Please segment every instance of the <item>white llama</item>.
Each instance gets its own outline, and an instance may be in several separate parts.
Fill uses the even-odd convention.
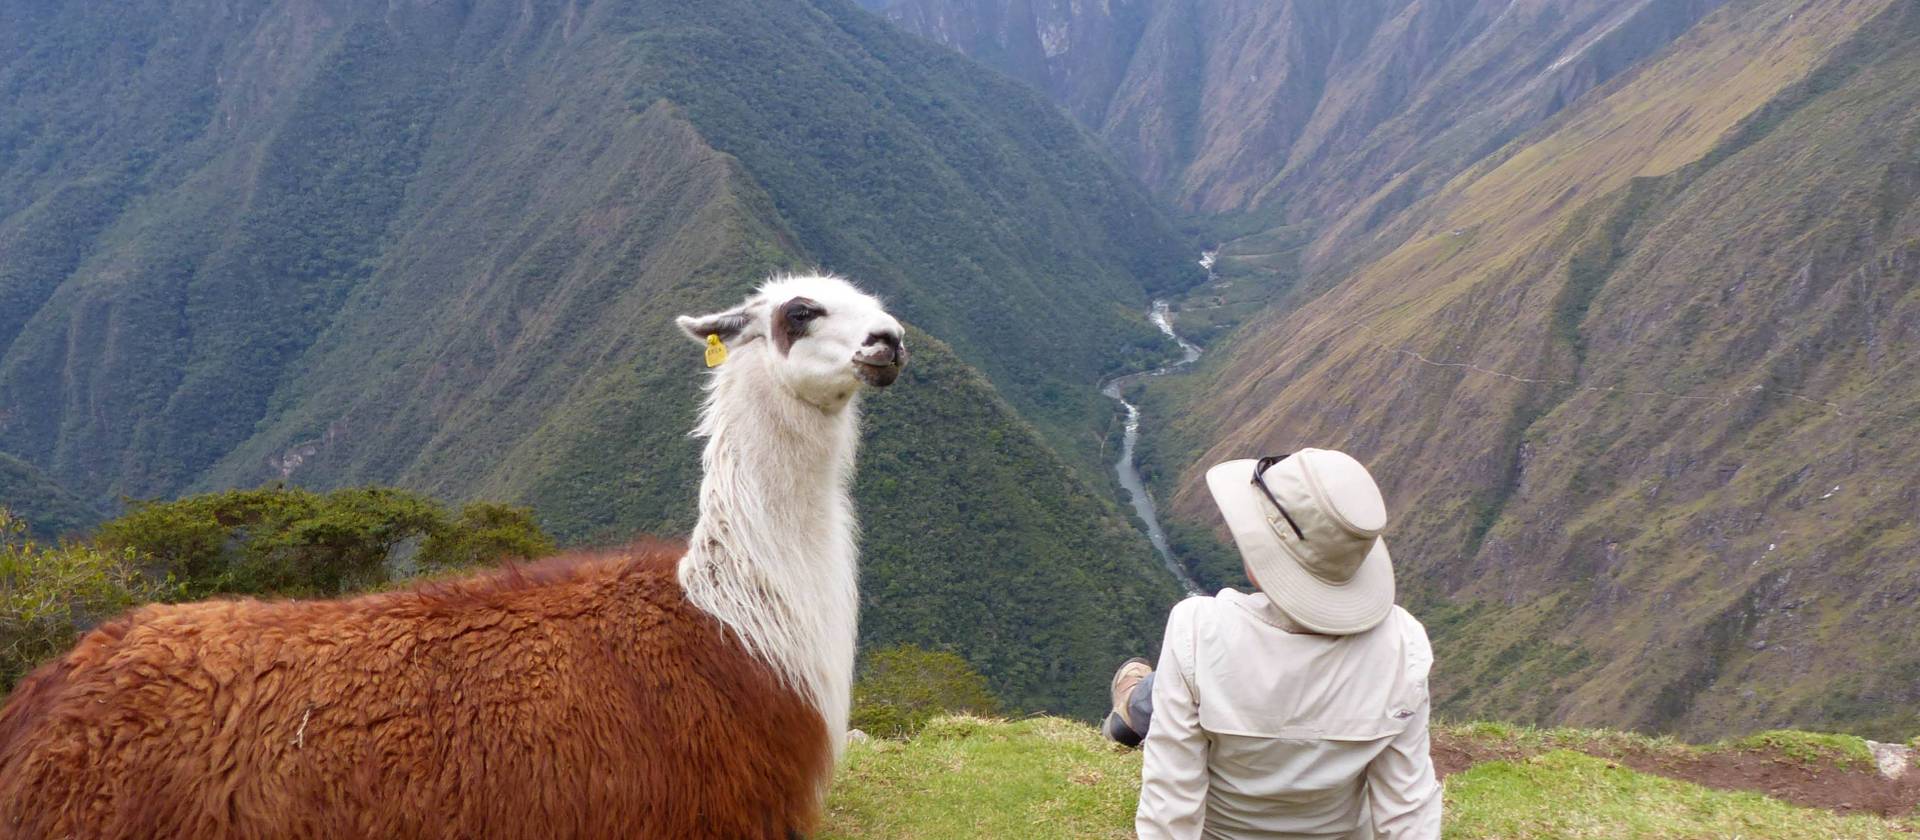
[[[857,613],[857,528],[849,494],[859,430],[857,397],[862,383],[882,387],[892,384],[906,359],[902,327],[876,300],[838,277],[812,276],[772,278],[740,307],[703,317],[680,317],[679,326],[700,342],[716,336],[726,349],[726,359],[712,377],[697,434],[706,437],[698,520],[678,574],[690,600],[732,628],[750,649],[768,660],[815,704],[825,719],[836,756],[844,746],[856,645]]]

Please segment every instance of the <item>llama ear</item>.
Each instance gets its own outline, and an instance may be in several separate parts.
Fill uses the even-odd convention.
[[[705,343],[709,336],[716,336],[723,342],[731,344],[745,331],[751,322],[751,316],[744,306],[730,310],[701,316],[677,316],[676,323],[695,342]]]

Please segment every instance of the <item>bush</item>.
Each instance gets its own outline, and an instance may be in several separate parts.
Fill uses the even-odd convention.
[[[454,519],[439,502],[407,491],[378,487],[347,488],[323,495],[308,490],[277,485],[251,490],[233,490],[187,497],[175,501],[138,503],[127,514],[101,526],[98,543],[111,550],[129,550],[151,559],[160,573],[178,577],[194,597],[222,593],[301,595],[333,595],[377,586],[396,578],[396,571],[451,568],[507,558],[529,559],[553,552],[553,544],[526,509],[482,502],[469,505]]]
[[[103,550],[79,543],[39,544],[26,537],[25,523],[0,507],[0,695],[11,690],[14,684],[39,664],[69,649],[83,631],[140,603],[177,598],[181,588],[171,579],[156,581],[140,573],[140,555],[128,549]]]
[[[553,553],[556,547],[537,523],[530,509],[489,502],[474,502],[465,506],[449,527],[438,529],[422,546],[417,559],[421,569],[432,570],[457,568],[498,561],[504,558],[533,559]]]
[[[880,737],[905,737],[919,732],[930,719],[941,715],[959,713],[988,716],[997,712],[1000,704],[988,689],[985,679],[956,653],[926,650],[909,643],[870,651],[854,688],[851,726]]]

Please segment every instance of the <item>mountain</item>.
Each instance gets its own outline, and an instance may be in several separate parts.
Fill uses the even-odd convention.
[[[59,485],[31,464],[0,453],[0,507],[20,520],[29,536],[49,540],[80,533],[99,523],[102,518],[99,511]]]
[[[1302,265],[1326,274],[1226,339],[1174,423],[1177,435],[1199,443],[1183,465],[1310,445],[1345,447],[1374,467],[1397,515],[1393,544],[1404,590],[1436,634],[1436,698],[1444,714],[1632,726],[1702,738],[1790,722],[1904,737],[1920,725],[1920,661],[1906,620],[1920,593],[1920,484],[1920,207],[1920,7],[1897,0],[1748,0],[1719,7],[1660,50],[1385,218],[1367,208],[1398,205],[1388,183],[1316,227],[1300,250]],[[1179,476],[1175,515],[1205,523],[1210,507],[1194,466]]]
[[[914,326],[915,362],[902,386],[874,398],[858,494],[865,527],[865,638],[959,650],[1017,707],[1093,714],[1105,667],[1152,644],[1174,588],[1109,496],[1098,457],[1113,412],[1093,386],[1103,376],[1167,352],[1143,316],[1148,298],[1200,279],[1158,208],[1042,97],[839,0],[393,3],[370,0],[255,0],[221,5],[130,3],[9,4],[0,10],[0,396],[0,446],[93,504],[282,479],[318,487],[390,482],[456,500],[483,497],[533,504],[552,533],[576,544],[686,531],[698,472],[692,420],[703,369],[670,318],[729,305],[769,272],[822,266],[867,284]]]
[[[1269,223],[1315,221],[1387,188],[1381,212],[1397,209],[1667,44],[1723,0],[1354,0],[1340,3],[1272,2],[1265,0],[1109,0],[1097,4],[1048,0],[895,0],[883,12],[902,27],[955,48],[1046,91],[1103,140],[1147,184],[1185,209],[1206,214],[1260,212]]]

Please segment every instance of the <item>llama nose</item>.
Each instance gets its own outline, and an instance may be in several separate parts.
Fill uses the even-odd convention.
[[[863,345],[864,349],[860,355],[862,361],[867,364],[878,365],[891,365],[904,363],[905,353],[900,335],[892,332],[874,332],[869,335]]]

